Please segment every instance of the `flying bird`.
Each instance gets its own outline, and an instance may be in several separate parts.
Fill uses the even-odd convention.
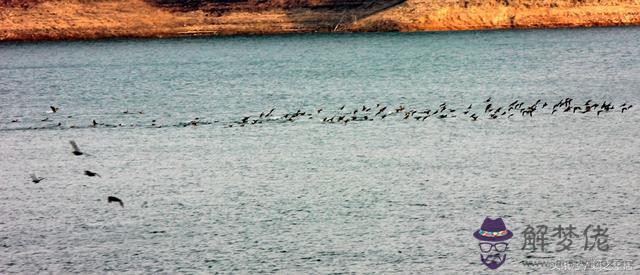
[[[113,196],[108,196],[108,203],[115,202],[119,203],[121,207],[124,207],[124,205],[121,199],[118,198]]]
[[[84,174],[90,177],[92,177],[96,176],[101,177],[99,174],[88,170],[86,170],[85,169]]]
[[[32,180],[33,183],[38,183],[43,180],[46,178],[40,177],[36,177],[36,175],[34,174],[30,174],[30,176]]]
[[[59,110],[59,108],[54,106],[50,106],[50,108],[54,114],[55,113]]]
[[[72,140],[68,142],[71,144],[71,145],[73,149],[72,153],[77,156],[83,155],[84,153],[80,151],[80,150],[75,141]]]

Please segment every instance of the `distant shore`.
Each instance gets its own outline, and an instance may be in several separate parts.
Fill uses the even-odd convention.
[[[326,32],[379,32],[398,31],[402,32],[525,28],[551,28],[640,25],[640,1],[507,1],[465,1],[452,2],[437,0],[381,1],[348,1],[352,6],[332,6],[330,0],[325,0],[321,6],[290,5],[281,7],[261,7],[251,8],[247,3],[238,8],[228,5],[223,9],[210,6],[183,8],[157,5],[147,0],[111,0],[91,1],[69,0],[41,0],[30,2],[11,1],[0,3],[0,41],[79,40],[113,38],[141,38],[267,34]]]

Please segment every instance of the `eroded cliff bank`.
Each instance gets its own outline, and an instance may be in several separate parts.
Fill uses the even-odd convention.
[[[635,25],[640,24],[640,1],[582,0],[543,1],[535,0],[498,0],[494,1],[472,0],[446,1],[422,0],[408,0],[406,3],[384,12],[373,15],[352,24],[351,29],[357,31],[379,31],[388,28],[401,31],[442,30],[467,30],[517,28],[550,28],[573,27],[614,26]]]
[[[513,28],[543,28],[634,25],[640,24],[640,0],[600,0],[568,1],[500,0],[496,1],[472,0],[377,0],[277,0],[271,1],[255,0],[27,0],[0,0],[0,40],[41,40],[88,39],[126,37],[160,37],[202,35],[264,34],[345,31],[420,31]]]

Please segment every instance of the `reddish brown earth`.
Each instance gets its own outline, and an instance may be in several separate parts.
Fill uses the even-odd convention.
[[[477,0],[408,0],[388,1],[360,0],[276,0],[272,1],[258,0],[58,0],[0,0],[0,40],[53,40],[140,37],[161,37],[209,35],[264,34],[345,31],[421,31],[520,28],[546,28],[635,25],[640,24],[640,1],[612,0],[557,1],[533,0],[524,1],[502,0],[491,1]]]
[[[444,1],[422,0],[408,0],[407,2],[392,9],[370,16],[355,23],[351,28],[355,30],[364,31],[370,30],[377,31],[387,26],[400,31],[445,30],[467,30],[517,28],[551,28],[574,27],[613,26],[636,25],[640,24],[640,1],[587,0],[581,1],[508,0],[486,1]]]

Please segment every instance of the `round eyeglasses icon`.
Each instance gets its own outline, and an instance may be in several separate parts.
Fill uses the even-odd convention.
[[[484,242],[480,242],[479,245],[481,252],[486,253],[490,252],[492,249],[498,252],[504,252],[506,251],[508,247],[508,243],[502,242],[494,243]]]

